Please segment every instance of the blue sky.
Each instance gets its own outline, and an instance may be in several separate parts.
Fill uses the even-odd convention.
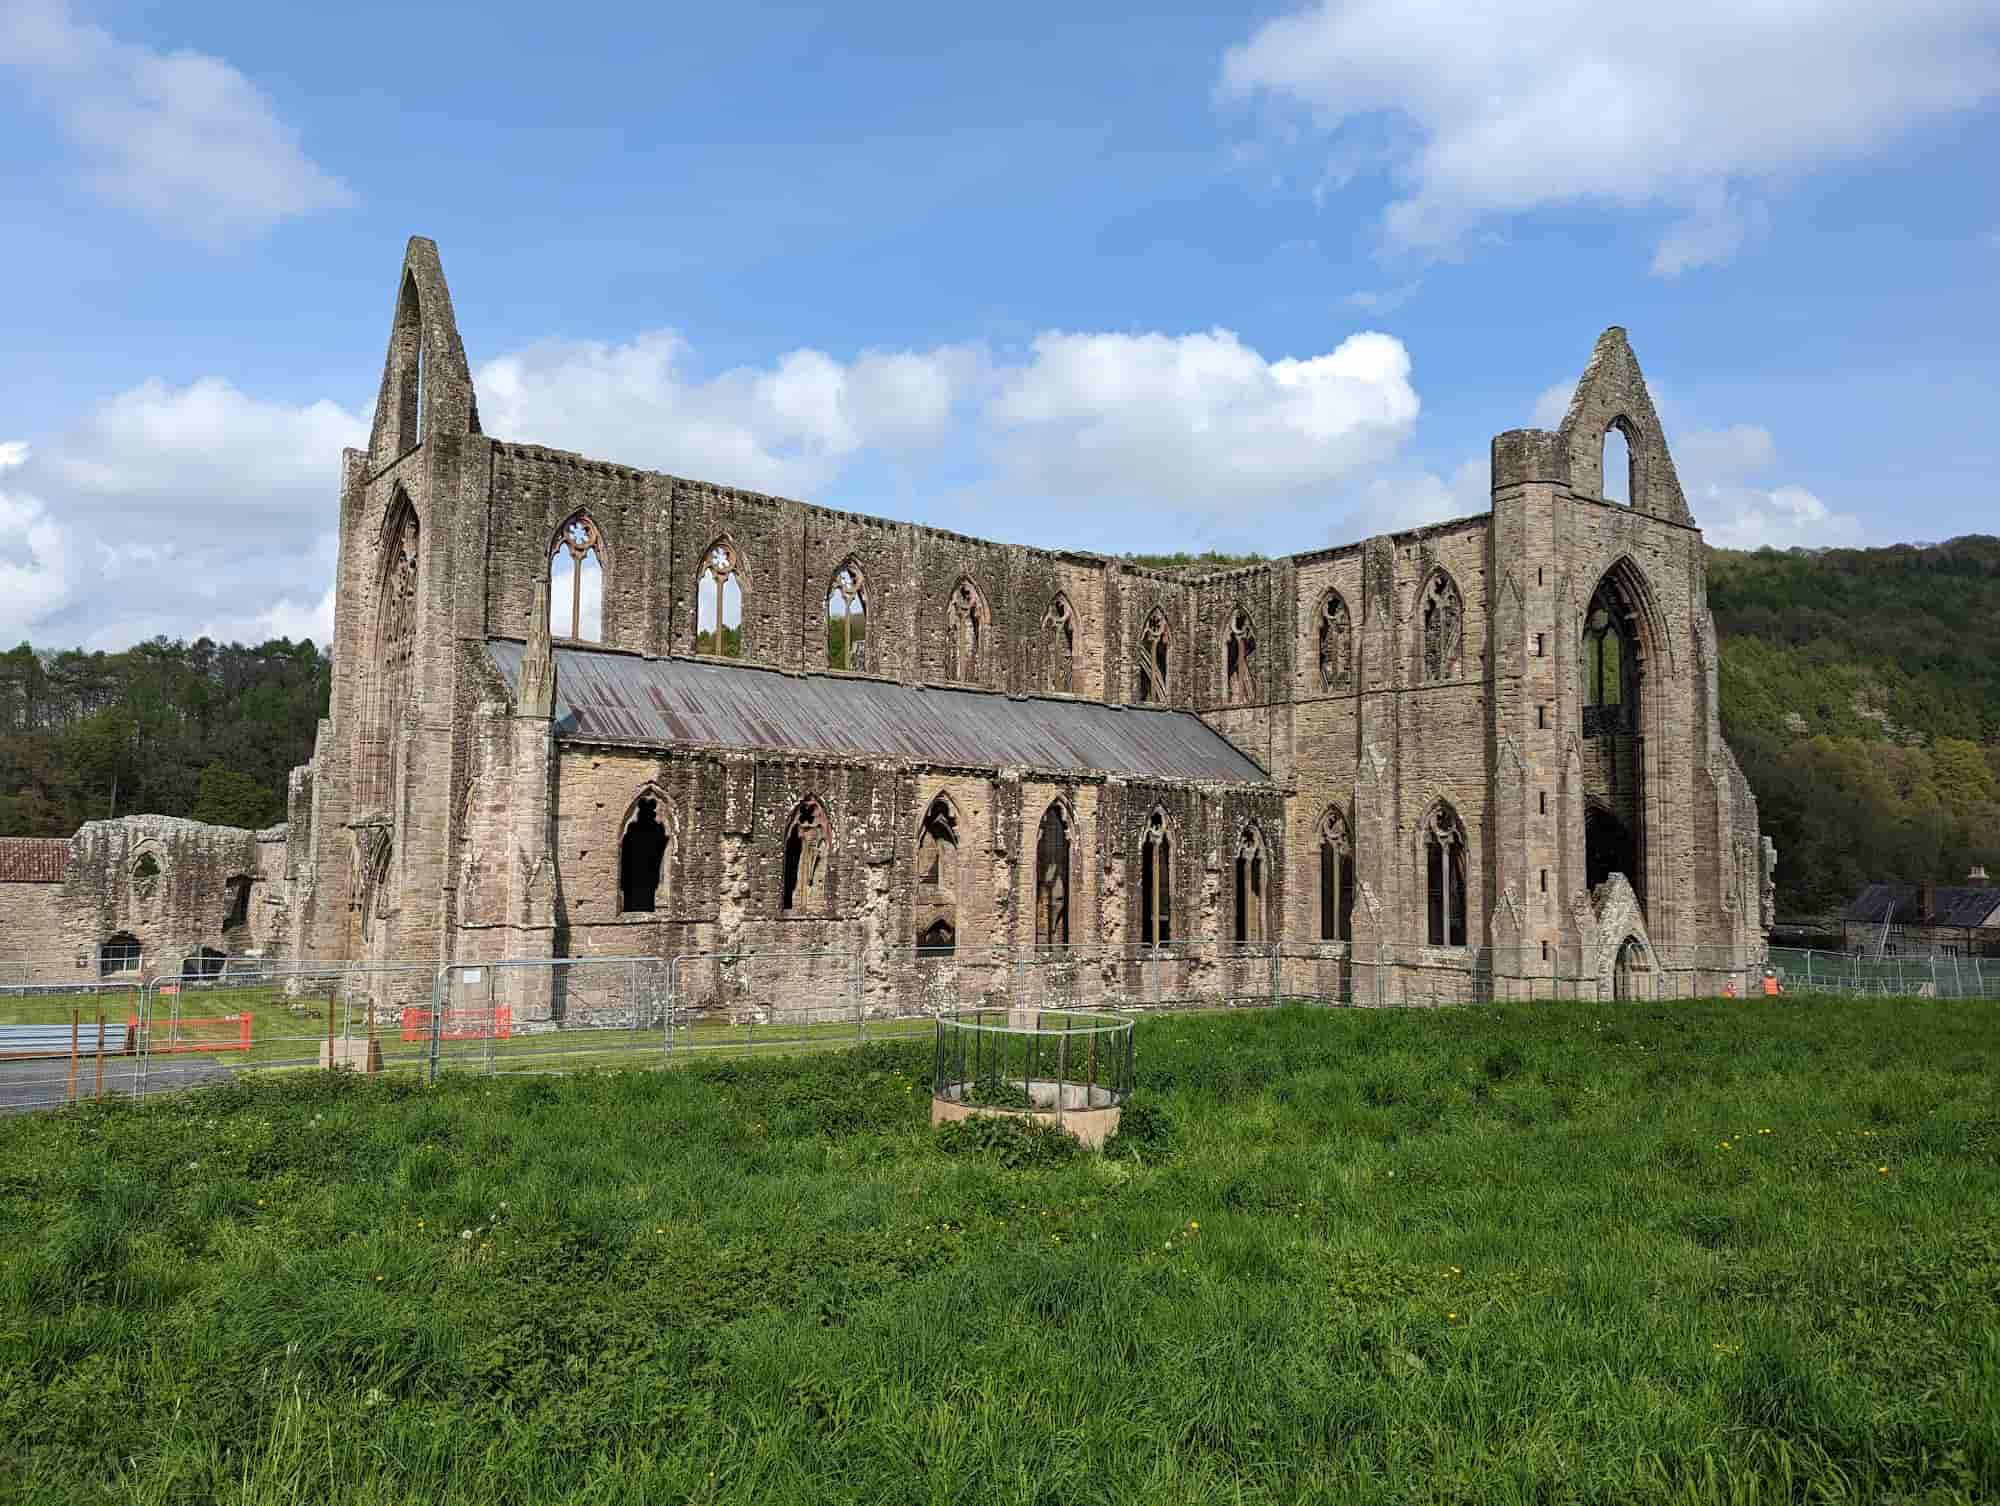
[[[0,266],[0,515],[18,542],[0,568],[0,637],[117,647],[151,634],[325,633],[340,446],[365,434],[406,236],[438,240],[490,432],[1022,542],[1099,549],[1304,548],[1485,508],[1486,442],[1499,429],[1552,420],[1600,328],[1626,325],[1664,414],[1697,519],[1717,542],[1784,546],[1928,539],[1993,528],[2000,382],[2000,25],[1990,4],[1602,4],[1348,0],[1242,10],[1015,5],[987,15],[951,7],[320,7],[0,1]]]

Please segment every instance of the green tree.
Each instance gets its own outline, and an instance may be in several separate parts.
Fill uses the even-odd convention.
[[[197,793],[192,812],[193,819],[210,824],[255,829],[272,825],[283,816],[282,806],[273,793],[256,779],[218,762],[212,762],[201,771]]]

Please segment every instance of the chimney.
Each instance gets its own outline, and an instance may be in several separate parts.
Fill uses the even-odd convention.
[[[1934,879],[1926,878],[1921,882],[1919,913],[1919,923],[1924,924],[1931,924],[1935,922],[1937,911],[1937,887]]]
[[[1971,868],[1967,876],[1968,882],[1983,884],[1989,882],[1989,877],[1986,869],[1983,865],[1975,864]]]

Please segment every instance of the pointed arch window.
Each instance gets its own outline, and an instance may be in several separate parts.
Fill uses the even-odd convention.
[[[1226,678],[1226,699],[1229,704],[1248,704],[1255,700],[1256,692],[1253,661],[1258,646],[1254,622],[1247,611],[1239,606],[1232,614],[1226,642],[1225,664]]]
[[[796,806],[786,829],[781,907],[783,913],[809,915],[823,912],[828,898],[832,832],[822,803],[810,796]]]
[[[135,973],[141,970],[143,953],[142,945],[134,935],[120,932],[101,943],[99,950],[99,969],[101,977],[125,973]]]
[[[726,539],[719,539],[706,550],[696,583],[695,652],[730,658],[742,658],[744,614],[741,559],[734,545]]]
[[[1058,593],[1042,619],[1042,687],[1047,693],[1072,694],[1075,688],[1075,620],[1073,611],[1065,596]]]
[[[420,296],[414,276],[406,272],[398,301],[393,340],[397,374],[396,449],[399,454],[416,447],[422,439],[424,360],[423,322]]]
[[[386,521],[378,589],[373,663],[374,699],[367,716],[362,766],[357,779],[364,805],[392,810],[400,771],[398,760],[402,732],[413,697],[414,655],[419,622],[420,522],[406,495],[399,490]]]
[[[939,794],[928,807],[919,834],[916,857],[916,887],[913,919],[918,949],[931,952],[955,950],[959,884],[957,815],[948,798]]]
[[[677,836],[671,805],[659,791],[650,789],[635,799],[626,816],[619,842],[619,910],[621,914],[655,913],[671,908],[671,887]]]
[[[1428,941],[1433,946],[1462,946],[1466,944],[1466,841],[1463,825],[1449,803],[1439,802],[1431,811],[1424,828],[1424,859],[1426,864]]]
[[[1353,647],[1351,618],[1346,604],[1338,592],[1329,591],[1323,599],[1317,617],[1317,647],[1320,687],[1323,691],[1339,691],[1351,688]]]
[[[1457,678],[1462,654],[1463,622],[1463,602],[1457,587],[1449,575],[1441,569],[1432,574],[1421,598],[1420,621],[1424,681],[1434,682]]]
[[[1269,864],[1261,829],[1253,824],[1245,827],[1241,835],[1235,865],[1235,940],[1240,943],[1262,943],[1266,938],[1267,896],[1266,892]]]
[[[989,653],[990,615],[982,593],[969,577],[961,577],[954,588],[947,608],[946,680],[953,683],[977,684]]]
[[[1620,594],[1608,580],[1598,586],[1585,621],[1582,649],[1583,699],[1583,730],[1586,737],[1633,730],[1637,675],[1634,624]]]
[[[1156,607],[1149,615],[1141,639],[1137,666],[1136,699],[1140,704],[1165,704],[1168,698],[1170,662],[1170,631],[1164,614]]]
[[[1319,935],[1323,942],[1348,942],[1353,940],[1352,925],[1355,880],[1352,843],[1346,820],[1339,810],[1329,810],[1321,822],[1319,848]]]
[[[1602,500],[1626,506],[1632,505],[1637,491],[1635,453],[1628,421],[1621,416],[1612,420],[1601,439],[1600,468]]]
[[[851,560],[835,571],[829,585],[827,601],[827,661],[829,669],[863,671],[869,668],[866,584],[858,564]]]
[[[1066,947],[1070,940],[1071,846],[1068,814],[1060,801],[1052,801],[1041,819],[1036,848],[1036,945],[1044,947]]]
[[[602,642],[604,589],[603,539],[589,513],[580,511],[570,517],[558,531],[550,548],[550,636],[580,642]]]
[[[1171,840],[1163,811],[1155,809],[1151,815],[1141,846],[1140,901],[1140,944],[1146,946],[1164,946],[1171,943],[1173,935],[1173,896]]]

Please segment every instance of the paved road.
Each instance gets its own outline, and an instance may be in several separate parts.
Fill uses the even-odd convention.
[[[69,1093],[69,1064],[67,1058],[0,1061],[0,1114],[61,1106]],[[185,1057],[167,1062],[155,1057],[146,1070],[145,1087],[148,1095],[228,1080],[236,1069],[207,1058]],[[106,1057],[104,1064],[103,1090],[105,1097],[131,1096],[140,1064],[132,1057]],[[96,1062],[94,1058],[77,1062],[76,1090],[79,1097],[94,1096],[96,1089]]]

